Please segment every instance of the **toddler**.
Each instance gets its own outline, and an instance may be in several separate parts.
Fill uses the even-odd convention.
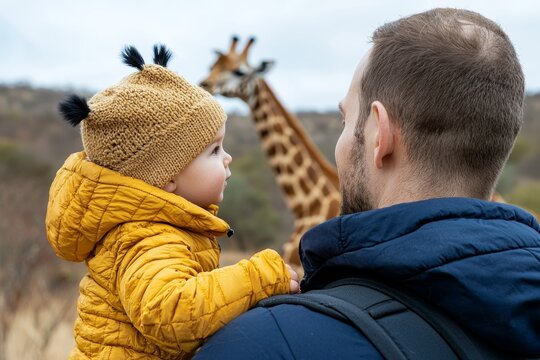
[[[298,277],[273,250],[265,250],[232,266],[218,268],[219,250],[216,237],[233,233],[227,224],[215,215],[230,173],[231,156],[223,149],[226,114],[210,94],[165,67],[172,54],[163,46],[154,46],[154,64],[147,65],[134,47],[126,47],[122,54],[124,62],[139,69],[119,83],[93,96],[89,101],[73,95],[59,105],[64,118],[75,126],[80,123],[84,152],[72,154],[57,173],[51,187],[46,220],[47,238],[58,256],[71,261],[86,261],[88,272],[81,282],[75,331],[76,346],[71,355],[71,359],[189,359],[204,340],[262,299],[273,295],[299,291]]]

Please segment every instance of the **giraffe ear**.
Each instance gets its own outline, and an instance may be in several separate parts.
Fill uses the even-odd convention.
[[[274,60],[264,60],[266,61],[262,61],[260,65],[255,69],[255,72],[258,74],[262,74],[266,73],[274,66],[275,62]]]

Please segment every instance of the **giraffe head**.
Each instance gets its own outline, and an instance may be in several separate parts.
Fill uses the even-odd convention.
[[[257,78],[268,71],[273,65],[274,61],[263,61],[257,66],[253,66],[248,63],[248,58],[249,50],[255,41],[254,37],[250,37],[242,52],[237,52],[238,37],[233,36],[228,52],[224,53],[216,50],[217,59],[210,69],[210,73],[207,78],[200,82],[200,86],[213,94],[219,94],[228,97],[238,97],[246,101],[250,92],[250,84],[254,84]]]

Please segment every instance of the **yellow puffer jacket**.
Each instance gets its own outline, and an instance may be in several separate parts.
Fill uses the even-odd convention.
[[[238,264],[218,269],[219,252],[216,237],[224,234],[230,229],[226,223],[214,215],[218,207],[205,210],[177,196],[87,161],[83,152],[71,155],[57,174],[51,187],[46,222],[48,240],[58,256],[71,261],[86,261],[88,273],[81,281],[75,335],[77,346],[70,357],[74,359],[179,359],[189,358],[205,338],[264,298],[289,291],[290,275],[278,254],[271,250],[265,250]]]

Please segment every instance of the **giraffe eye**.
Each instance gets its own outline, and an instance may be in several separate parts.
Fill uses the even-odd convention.
[[[235,74],[237,76],[244,76],[246,73],[244,71],[237,69],[235,70],[233,70],[233,74]]]

